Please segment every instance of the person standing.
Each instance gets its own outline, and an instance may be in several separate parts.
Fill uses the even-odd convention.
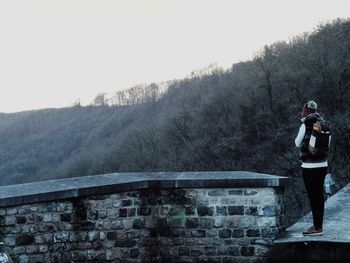
[[[323,119],[317,111],[317,106],[316,102],[311,100],[304,105],[302,111],[301,125],[297,136],[295,139],[295,143],[296,147],[300,148],[300,155],[303,179],[308,196],[311,208],[313,219],[313,226],[301,233],[304,235],[323,235],[324,199],[323,191],[324,187],[324,180],[328,170],[327,153],[319,155],[313,155],[309,150],[308,145],[312,132],[314,123],[318,121],[322,121]]]

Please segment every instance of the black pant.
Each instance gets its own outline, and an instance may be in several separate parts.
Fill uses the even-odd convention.
[[[323,223],[324,209],[324,196],[323,194],[324,180],[328,170],[327,166],[321,168],[303,168],[303,178],[306,190],[307,190],[313,217],[314,228],[318,229],[322,227]]]

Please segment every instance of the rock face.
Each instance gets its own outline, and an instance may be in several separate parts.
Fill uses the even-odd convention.
[[[283,217],[283,205],[281,201],[281,187],[260,186],[238,187],[205,187],[201,188],[167,188],[157,187],[115,193],[87,195],[59,200],[4,207],[0,209],[0,219],[2,239],[14,262],[203,262],[261,262],[268,258],[271,246],[279,231]]]

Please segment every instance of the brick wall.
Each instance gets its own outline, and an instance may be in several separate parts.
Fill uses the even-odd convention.
[[[283,223],[283,209],[280,192],[270,186],[260,188],[194,188],[172,189],[148,189],[112,194],[74,198],[58,201],[8,207],[0,209],[0,222],[3,241],[14,262],[257,262],[264,261],[269,255],[270,247]]]

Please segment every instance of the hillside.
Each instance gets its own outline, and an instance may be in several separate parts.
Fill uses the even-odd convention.
[[[287,42],[279,42],[265,47],[252,60],[235,64],[228,70],[210,67],[194,73],[186,79],[172,81],[166,91],[155,99],[145,99],[141,89],[133,89],[134,103],[124,103],[125,93],[118,93],[111,104],[100,103],[96,106],[76,106],[71,108],[42,110],[0,115],[0,169],[2,185],[57,178],[121,171],[184,171],[215,170],[247,170],[289,176],[295,178],[300,177],[298,150],[294,147],[293,142],[300,124],[300,114],[303,104],[310,99],[317,100],[322,116],[332,121],[334,134],[330,157],[331,171],[336,178],[338,188],[348,182],[350,166],[349,161],[350,120],[350,20],[338,20],[320,25],[313,32],[295,37]],[[303,202],[296,197],[294,201],[296,206]]]

